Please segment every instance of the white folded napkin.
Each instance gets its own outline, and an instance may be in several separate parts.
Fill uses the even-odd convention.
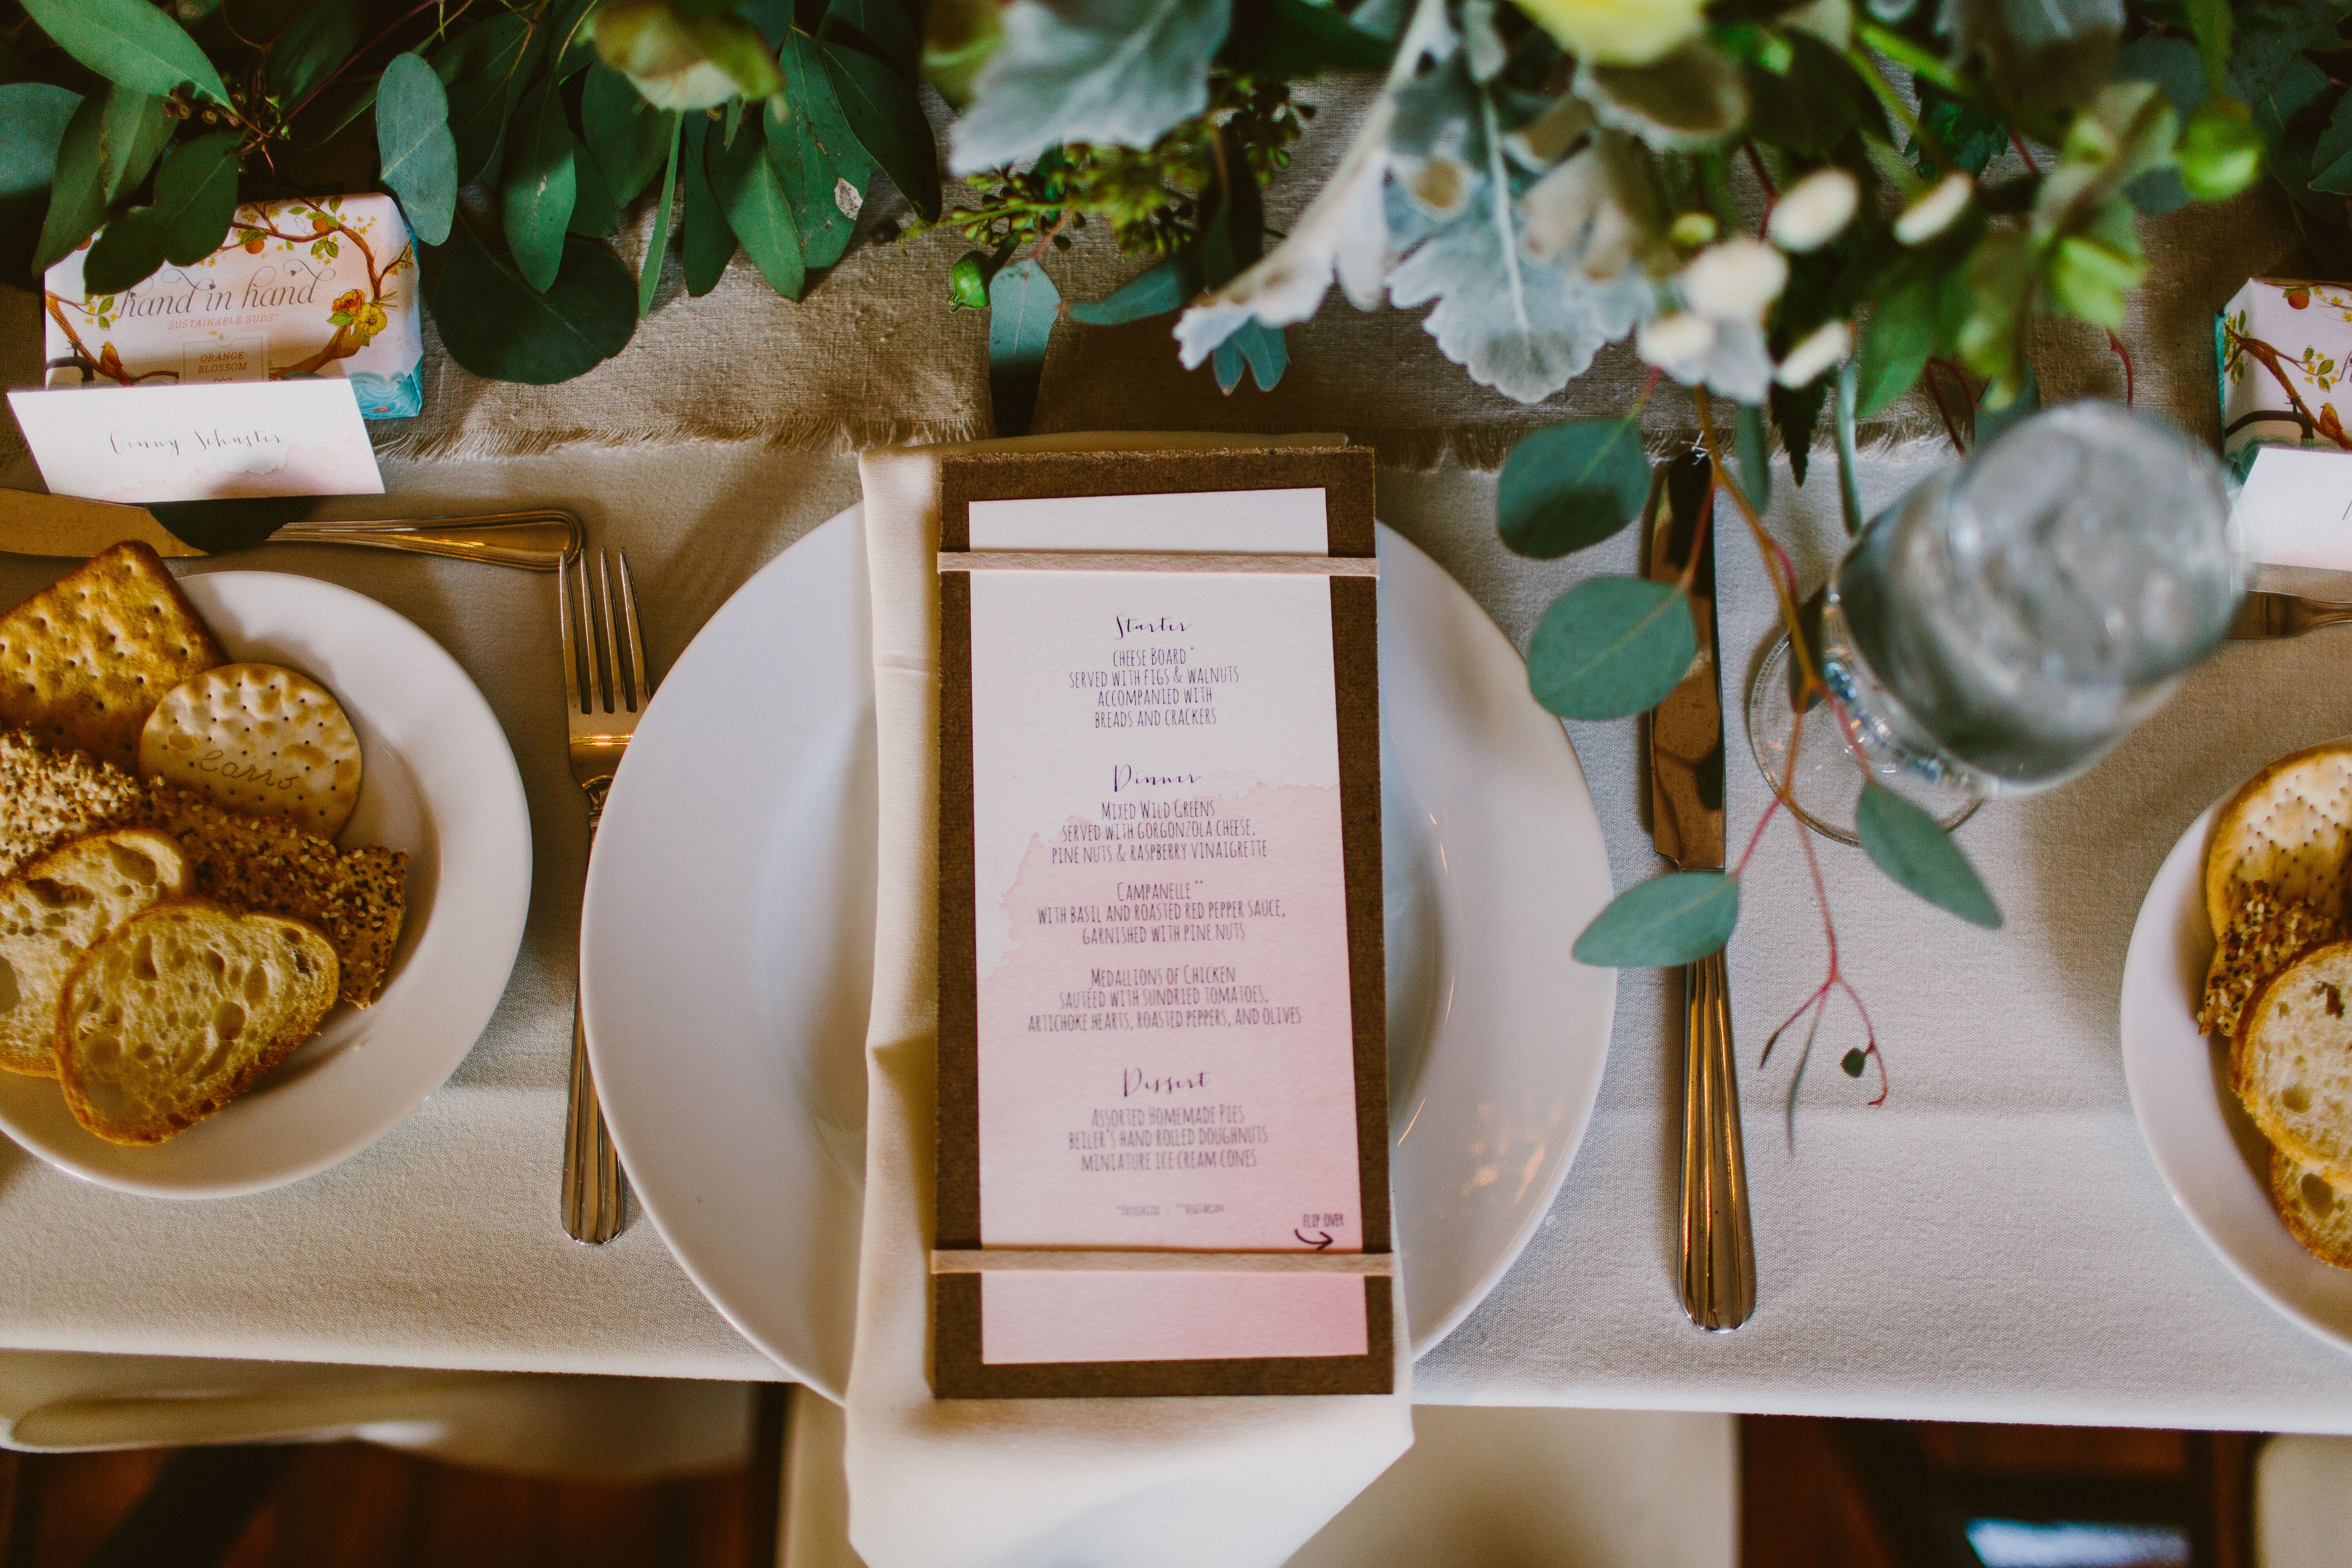
[[[1047,1565],[1279,1564],[1411,1445],[1410,1358],[1401,1289],[1395,1296],[1400,1333],[1392,1395],[934,1402],[929,1387],[929,1256],[933,1232],[936,1067],[936,900],[938,458],[951,452],[1331,444],[1337,437],[1254,438],[1117,433],[869,452],[860,460],[873,611],[880,822],[875,981],[867,1044],[869,1082],[866,1191],[856,1334],[846,1414],[851,1541],[870,1568],[1044,1568]]]

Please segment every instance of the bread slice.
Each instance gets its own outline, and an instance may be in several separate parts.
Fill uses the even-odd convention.
[[[2352,744],[2333,743],[2294,753],[2273,763],[2242,787],[2218,812],[2209,836],[2204,874],[2209,921],[2217,940],[2224,934],[2250,884],[2265,882],[2281,897],[2302,900],[2336,918],[2347,919],[2352,870]]]
[[[186,899],[157,903],[96,945],[67,981],[57,1021],[56,1049],[65,1101],[79,1122],[103,1140],[133,1147],[158,1143],[225,1108],[313,1034],[336,1000],[339,977],[334,950],[314,928],[274,916],[234,913],[205,900]]]
[[[2231,1049],[2231,1085],[2252,1119],[2272,1143],[2304,1165],[2316,1168],[2339,1185],[2352,1186],[2352,1012],[2347,1012],[2347,997],[2352,997],[2352,942],[2337,942],[2307,952],[2264,983],[2243,1010]]]
[[[54,1079],[58,1074],[54,1051],[58,1008],[66,980],[90,948],[133,916],[162,900],[183,897],[188,892],[192,868],[175,839],[147,829],[121,829],[85,837],[45,857],[0,886],[0,1070]]]
[[[2299,900],[2280,898],[2267,882],[2250,882],[2217,947],[2210,968],[2199,1018],[2200,1031],[2226,1038],[2234,1035],[2243,1005],[2263,981],[2310,949],[2347,937],[2344,921]]]
[[[198,673],[226,662],[228,657],[152,547],[135,541],[115,545],[0,617],[0,721],[26,727],[46,744],[86,751],[99,760],[127,770],[135,767],[139,736],[149,715],[166,692]]]
[[[373,845],[344,851],[284,820],[246,817],[228,812],[189,791],[155,781],[142,786],[119,770],[78,753],[50,752],[22,731],[0,729],[0,875],[7,875],[64,843],[112,826],[156,827],[176,837],[196,869],[193,891],[230,906],[302,921],[321,930],[335,946],[342,973],[343,999],[365,1007],[381,994],[404,918],[405,852]]]
[[[2330,1181],[2324,1172],[2300,1163],[2273,1147],[2270,1163],[2270,1194],[2276,1212],[2296,1239],[2317,1258],[2336,1268],[2352,1269],[2352,1188]]]

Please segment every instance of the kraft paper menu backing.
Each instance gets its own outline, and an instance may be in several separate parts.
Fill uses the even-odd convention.
[[[1345,985],[1352,1039],[1356,1189],[1361,1250],[1370,1256],[1391,1252],[1375,580],[1367,576],[1318,578],[1328,594],[1340,857],[1344,865]],[[982,1248],[979,943],[977,940],[972,575],[953,571],[940,574],[938,1159],[936,1247],[947,1252]],[[1257,490],[1323,492],[1323,551],[1337,558],[1374,556],[1374,457],[1368,448],[1325,448],[970,454],[941,461],[941,552],[971,550],[973,503],[1076,497],[1163,497]],[[933,1275],[933,1394],[940,1398],[1388,1394],[1393,1384],[1397,1325],[1390,1278],[1349,1279],[1362,1291],[1365,1333],[1362,1353],[1181,1359],[985,1362],[981,1273]],[[1297,1251],[1310,1250],[1319,1232],[1298,1233]]]

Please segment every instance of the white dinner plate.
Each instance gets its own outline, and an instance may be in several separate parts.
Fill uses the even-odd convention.
[[[592,1063],[609,1124],[638,1199],[686,1269],[737,1329],[799,1379],[838,1400],[846,1382],[852,1343],[863,1169],[864,1036],[871,979],[876,805],[868,604],[861,521],[855,508],[805,536],[746,584],[704,628],[659,687],[611,791],[588,880],[583,934],[583,991]],[[1427,557],[1384,527],[1380,533],[1382,752],[1392,1131],[1391,1186],[1414,1352],[1425,1352],[1462,1321],[1506,1271],[1549,1207],[1591,1116],[1609,1044],[1615,974],[1574,963],[1568,948],[1612,890],[1600,824],[1564,729],[1528,698],[1523,662],[1472,599]]]
[[[257,571],[189,575],[181,585],[234,659],[278,663],[308,672],[337,695],[362,742],[362,788],[340,845],[383,844],[408,851],[404,923],[384,990],[369,1009],[337,1005],[319,1033],[228,1108],[157,1147],[136,1149],[105,1143],[74,1122],[54,1081],[0,1074],[0,1130],[54,1166],[112,1189],[173,1198],[234,1196],[266,1190],[316,1173],[367,1147],[409,1116],[456,1069],[492,1016],[520,948],[532,870],[529,814],[515,762],[501,727],[463,669],[431,637],[398,614],[349,589],[305,577]]]
[[[2334,1268],[2310,1255],[2291,1235],[2270,1205],[2267,1184],[2268,1145],[2228,1087],[2227,1051],[2200,1035],[2195,1019],[2215,944],[2204,900],[2201,871],[2208,832],[2218,804],[2192,822],[2159,868],[2139,911],[2126,957],[2121,993],[2120,1034],[2128,1090],[2144,1139],[2163,1178],[2193,1227],[2242,1281],[2283,1315],[2337,1346],[2352,1350],[2352,1271]]]

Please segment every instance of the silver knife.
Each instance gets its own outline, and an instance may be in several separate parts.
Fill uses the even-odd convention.
[[[480,516],[348,522],[289,521],[268,535],[269,543],[328,543],[390,549],[548,572],[580,549],[582,526],[569,511],[544,508]],[[148,508],[41,493],[0,489],[0,552],[87,559],[123,541],[142,541],[167,558],[200,557],[209,552],[172,534]]]
[[[1654,581],[1680,582],[1698,549],[1689,589],[1698,649],[1689,671],[1648,718],[1648,752],[1654,844],[1680,870],[1722,870],[1726,856],[1724,731],[1717,649],[1713,529],[1695,539],[1712,475],[1704,458],[1677,460],[1655,497],[1643,559],[1645,575]],[[1719,951],[1684,968],[1684,1118],[1681,1172],[1681,1298],[1692,1322],[1710,1331],[1735,1330],[1755,1310],[1756,1278],[1724,952]]]

